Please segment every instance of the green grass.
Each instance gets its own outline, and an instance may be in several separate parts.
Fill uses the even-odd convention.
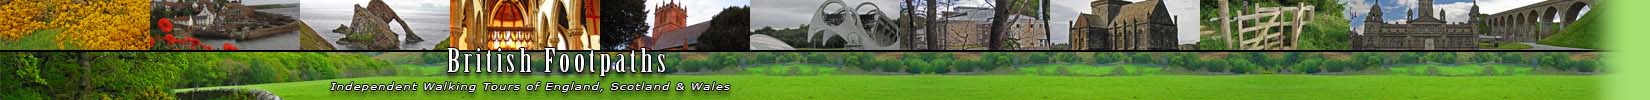
[[[1337,15],[1319,14],[1315,16],[1312,22],[1308,24],[1301,34],[1299,46],[1298,50],[1350,50],[1350,38],[1351,30],[1350,21]]]
[[[1533,68],[1527,66],[1505,65],[1497,64],[1483,65],[1464,64],[1455,66],[1441,65],[1414,65],[1394,67],[1389,68],[1390,74],[1399,75],[1426,75],[1426,67],[1433,66],[1437,66],[1439,69],[1439,73],[1448,76],[1475,76],[1484,75],[1483,71],[1487,67],[1495,67],[1498,75],[1532,75]]]
[[[1532,46],[1527,44],[1519,43],[1505,42],[1507,43],[1499,43],[1499,46],[1489,43],[1479,43],[1480,48],[1491,48],[1495,49],[1514,50],[1520,50],[1533,48]]]
[[[823,66],[819,65],[805,64],[776,64],[772,65],[766,65],[758,66],[746,67],[744,72],[742,72],[743,74],[756,75],[791,75],[791,71],[795,70],[797,75],[829,75],[833,74],[838,73],[839,69],[836,67]]]
[[[1584,16],[1574,22],[1570,25],[1563,28],[1560,32],[1556,33],[1549,37],[1539,40],[1538,43],[1542,44],[1575,48],[1598,49],[1600,44],[1599,42],[1605,40],[1600,40],[1599,33],[1595,33],[1599,26],[1595,26],[1592,24],[1596,24],[1597,15],[1589,12],[1588,16]]]
[[[13,41],[8,41],[0,40],[0,50],[72,50],[77,47],[71,47],[74,46],[65,42],[59,42],[54,39],[61,33],[65,30],[53,28],[51,29],[40,29],[26,36],[22,37],[17,40]],[[66,46],[60,49],[56,46]]]
[[[1029,75],[1058,75],[1058,67],[1065,67],[1069,72],[1068,74],[1080,76],[1099,76],[1112,75],[1113,70],[1117,67],[1124,67],[1124,75],[1153,75],[1162,73],[1162,67],[1154,67],[1138,65],[1127,65],[1129,64],[1100,66],[1076,64],[1050,64],[1048,65],[1040,65],[1016,68],[1020,74]]]
[[[570,81],[593,82],[598,79],[591,76],[471,76],[375,77],[264,84],[206,88],[249,88],[269,91],[285,99],[303,100],[320,99],[378,100],[450,99],[739,99],[748,100],[787,99],[868,99],[875,100],[898,99],[917,99],[940,100],[971,99],[1013,100],[1018,99],[1075,99],[1084,100],[1129,99],[1217,100],[1232,99],[1265,100],[1335,100],[1339,99],[1408,100],[1429,100],[1438,99],[1461,100],[1510,100],[1515,99],[1556,100],[1597,99],[1599,95],[1598,76],[1526,76],[1470,77],[1396,76],[1380,75],[1342,76],[1280,75],[1190,76],[1169,75],[1155,76],[1104,77],[1036,76],[1002,75],[972,76],[923,75],[893,76],[839,75],[833,76],[774,76],[728,75],[696,76],[692,75],[668,75],[670,76],[625,77],[607,76],[604,81],[636,82],[644,80],[650,82],[675,81],[714,81],[733,84],[732,92],[631,92],[567,93],[540,91],[524,92],[520,91],[434,92],[427,91],[407,92],[328,92],[329,82],[363,82],[382,83],[392,81],[398,82],[453,81],[471,83],[490,82],[513,83],[530,83],[536,81],[555,81],[559,83]]]
[[[409,64],[399,64],[401,65],[397,65],[397,66],[409,69],[410,70],[415,71],[417,71],[411,74],[418,75],[441,75],[446,74],[447,66],[445,65],[429,65]]]
[[[322,37],[310,27],[306,24],[308,23],[300,21],[299,26],[301,34],[300,41],[301,49],[306,50],[337,50],[330,43]]]
[[[448,38],[444,39],[440,42],[433,47],[435,48],[431,48],[429,49],[440,50],[445,50],[447,48],[453,48],[450,46],[451,40],[451,38]]]

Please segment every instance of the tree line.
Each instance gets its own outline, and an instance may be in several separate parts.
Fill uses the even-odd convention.
[[[257,84],[384,75],[393,75],[406,69],[394,67],[388,62],[377,60],[361,54],[331,53],[275,53],[271,52],[245,53],[189,53],[155,52],[134,53],[128,52],[6,52],[0,54],[0,66],[13,66],[0,68],[0,74],[4,74],[0,79],[0,97],[7,99],[174,99],[170,89],[200,87]]]
[[[854,70],[872,72],[915,74],[942,74],[968,72],[988,72],[996,70],[1014,70],[1013,67],[1049,64],[1070,64],[1111,65],[1124,64],[1154,66],[1161,68],[1185,72],[1239,74],[1309,74],[1382,71],[1392,66],[1411,65],[1429,65],[1444,66],[1467,65],[1511,65],[1531,67],[1541,70],[1564,72],[1595,72],[1600,69],[1597,53],[1539,52],[1481,52],[1467,53],[1445,52],[1363,52],[1356,53],[1336,52],[1237,52],[1215,53],[1171,52],[1146,52],[1136,53],[1114,52],[970,52],[966,53],[924,52],[875,53],[863,52],[747,52],[745,53],[724,53],[690,54],[686,57],[673,54],[666,63],[679,71],[692,72],[717,71],[751,65],[772,64],[814,64],[838,66],[845,70]]]

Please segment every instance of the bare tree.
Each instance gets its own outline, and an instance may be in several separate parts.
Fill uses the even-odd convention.
[[[910,46],[914,46],[915,42],[916,29],[918,28],[916,24],[916,18],[915,3],[916,0],[904,0],[903,4],[905,9],[902,8],[904,15],[900,16],[904,18],[902,24],[902,30],[907,34],[900,37],[904,37],[902,41],[906,41],[906,43],[902,43],[902,45]],[[932,34],[930,33],[924,33],[927,34]]]
[[[989,50],[1002,50],[1002,42],[1001,35],[1006,31],[1004,26],[1007,22],[1006,18],[1008,17],[1009,13],[1009,8],[1010,3],[1009,0],[995,0],[994,16],[991,23],[990,30],[988,37],[987,45]]]
[[[929,50],[939,50],[938,39],[938,28],[944,27],[934,23],[938,20],[938,17],[943,15],[937,13],[937,0],[929,0],[927,3],[927,11],[928,16],[925,22],[928,27],[926,29],[926,36],[925,38],[928,51]]]

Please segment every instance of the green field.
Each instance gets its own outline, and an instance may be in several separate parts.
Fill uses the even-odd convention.
[[[1393,67],[1389,68],[1391,74],[1400,75],[1425,75],[1428,73],[1425,68],[1432,66],[1437,66],[1439,70],[1438,73],[1445,76],[1466,76],[1487,75],[1484,70],[1490,67],[1494,67],[1495,75],[1531,75],[1533,70],[1531,67],[1514,65],[1491,64],[1489,65],[1457,65],[1453,66],[1443,65],[1414,65]]]
[[[1479,44],[1480,48],[1492,49],[1511,50],[1520,50],[1533,48],[1531,45],[1513,42],[1508,42],[1488,43],[1482,42],[1480,43]]]
[[[75,47],[67,41],[60,41],[54,40],[58,35],[64,31],[64,29],[58,29],[54,28],[52,29],[42,29],[34,31],[33,33],[15,40],[0,40],[0,50],[64,50],[73,49],[77,47]],[[58,47],[60,46],[67,46],[65,47]]]
[[[872,76],[862,75],[803,76],[711,75],[628,76],[609,76],[604,80],[630,82],[644,80],[649,82],[668,81],[714,81],[733,84],[732,92],[634,92],[566,93],[539,91],[526,92],[518,91],[480,91],[476,93],[454,92],[327,92],[329,82],[340,81],[370,82],[455,81],[474,83],[485,81],[498,82],[569,81],[590,82],[598,79],[590,76],[407,76],[355,78],[206,88],[249,88],[269,91],[285,99],[305,100],[316,99],[374,99],[391,100],[414,99],[932,99],[936,100],[953,99],[1174,99],[1197,100],[1226,99],[1305,100],[1342,99],[1450,99],[1455,100],[1512,99],[1559,100],[1588,99],[1598,99],[1600,87],[1596,76],[1537,75],[1523,76],[1467,77],[1408,76],[1380,75],[1330,76],[1292,75],[1256,75],[1200,76],[1168,75],[1116,77],[1030,76],[1018,75],[955,76],[943,75]],[[173,91],[185,91],[190,89],[179,89]]]
[[[1097,66],[1095,65],[1069,64],[1050,64],[1046,65],[1040,65],[1016,68],[1020,74],[1029,75],[1062,75],[1059,68],[1064,67],[1067,71],[1065,75],[1086,76],[1096,76],[1119,75],[1156,75],[1162,73],[1162,67],[1154,67],[1139,65],[1130,65],[1126,64]],[[1124,71],[1120,71],[1124,74],[1113,74],[1114,70],[1119,67],[1122,67]]]
[[[782,76],[787,75],[829,75],[837,73],[839,69],[836,67],[832,67],[820,65],[804,64],[774,64],[770,65],[765,65],[748,67],[744,68],[743,74],[756,75],[780,75]]]
[[[1559,29],[1561,31],[1545,38],[1540,39],[1537,43],[1550,45],[1567,47],[1591,49],[1599,49],[1601,39],[1598,37],[1604,32],[1600,32],[1599,26],[1594,24],[1597,17],[1595,16],[1583,16],[1568,26],[1562,27],[1555,27],[1555,29]],[[1586,15],[1595,15],[1590,12]]]

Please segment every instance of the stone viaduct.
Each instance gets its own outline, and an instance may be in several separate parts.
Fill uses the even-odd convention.
[[[1482,17],[1480,20],[1484,21],[1491,29],[1489,34],[1504,37],[1504,41],[1533,42],[1551,35],[1558,32],[1562,28],[1571,24],[1583,14],[1577,13],[1585,9],[1596,8],[1598,7],[1590,7],[1597,4],[1597,0],[1547,0],[1541,2],[1516,8]]]

